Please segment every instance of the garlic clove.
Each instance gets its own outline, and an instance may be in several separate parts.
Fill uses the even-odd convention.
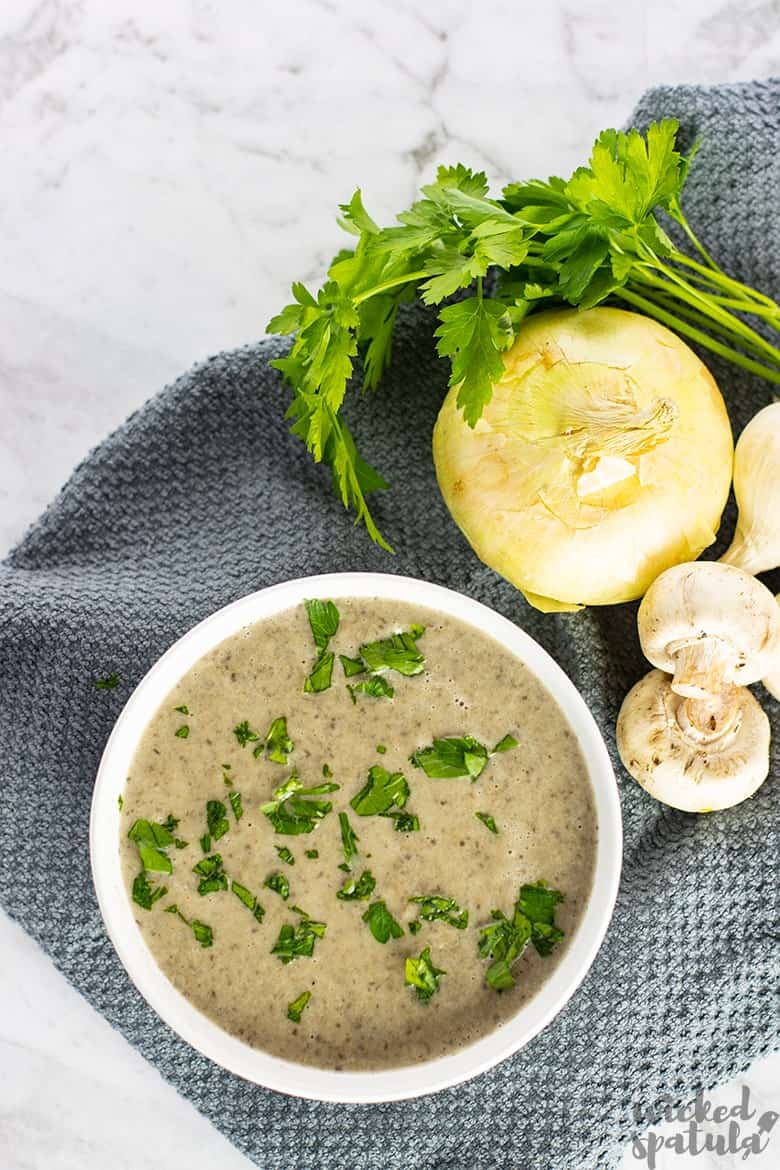
[[[738,508],[738,519],[733,542],[720,561],[740,568],[752,574],[764,572],[780,566],[780,402],[775,402],[758,412],[741,433],[735,448],[733,488]]]
[[[780,660],[774,669],[762,679],[763,684],[765,688],[775,699],[780,700]],[[780,609],[780,593],[777,593],[776,598]]]
[[[670,676],[654,669],[636,684],[625,698],[617,721],[617,746],[623,764],[632,777],[655,798],[671,807],[690,812],[708,812],[733,806],[750,797],[766,779],[769,769],[770,725],[763,710],[747,688],[734,688],[724,697],[715,699],[715,726],[708,735],[701,710],[689,706],[701,702],[677,695],[672,689]]]

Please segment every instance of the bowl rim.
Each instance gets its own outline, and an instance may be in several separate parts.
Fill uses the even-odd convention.
[[[297,1097],[340,1103],[377,1103],[406,1099],[439,1091],[475,1077],[521,1049],[560,1012],[588,973],[608,929],[619,887],[622,857],[622,819],[617,783],[605,742],[585,701],[561,667],[528,633],[489,607],[452,589],[420,579],[386,573],[340,572],[293,579],[252,592],[215,611],[186,632],[161,655],[137,685],[122,710],[105,745],[95,781],[90,818],[90,853],[94,886],[106,931],[132,983],[165,1023],[194,1048],[224,1068],[256,1084]],[[597,842],[593,884],[585,912],[558,965],[536,994],[501,1026],[463,1048],[422,1063],[372,1071],[340,1071],[299,1064],[252,1047],[219,1027],[176,989],[158,965],[137,926],[122,874],[118,840],[121,810],[118,803],[135,748],[151,717],[176,683],[204,654],[244,627],[301,603],[306,598],[374,597],[419,604],[452,616],[497,639],[530,669],[558,703],[576,737],[589,774],[596,810]]]

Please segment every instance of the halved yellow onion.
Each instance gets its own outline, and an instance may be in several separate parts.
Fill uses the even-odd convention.
[[[504,357],[506,370],[475,428],[468,427],[456,406],[457,387],[447,393],[432,438],[439,487],[452,516],[479,557],[522,591],[531,603],[546,612],[619,602],[640,597],[660,572],[674,564],[695,559],[715,538],[732,479],[733,439],[723,399],[710,371],[678,336],[652,319],[619,309],[601,307],[588,310],[552,310],[531,316]]]

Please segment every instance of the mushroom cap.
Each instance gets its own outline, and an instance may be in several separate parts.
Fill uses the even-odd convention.
[[[640,606],[637,620],[640,640],[645,657],[655,666],[675,676],[674,689],[684,694],[716,693],[725,683],[743,686],[756,681],[780,666],[780,608],[771,593],[763,584],[741,569],[718,562],[689,562],[667,569],[650,586]],[[683,673],[690,675],[691,686],[686,687]]]
[[[628,772],[656,799],[675,808],[691,812],[704,812],[731,807],[752,795],[768,775],[770,733],[769,720],[760,705],[747,689],[734,689],[735,717],[732,727],[708,743],[698,742],[684,731],[678,719],[680,709],[689,701],[672,691],[670,677],[656,668],[640,680],[626,696],[617,720],[617,746],[622,761]]]

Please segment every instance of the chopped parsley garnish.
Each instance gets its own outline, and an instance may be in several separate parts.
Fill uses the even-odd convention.
[[[403,811],[394,811],[382,812],[378,815],[394,820],[394,831],[405,832],[419,831],[420,825],[418,815]]]
[[[357,704],[357,695],[364,695],[376,698],[385,698],[392,699],[395,692],[393,687],[382,675],[375,675],[370,678],[353,685],[347,684],[347,689],[354,704]]]
[[[306,677],[303,689],[305,693],[319,693],[329,689],[332,684],[332,676],[334,661],[334,656],[333,652],[325,651],[319,655],[310,674]]]
[[[296,1023],[300,1023],[303,1012],[311,999],[312,993],[307,990],[302,993],[287,1006],[287,1018]]]
[[[189,725],[185,724],[179,727],[175,732],[175,736],[179,738],[184,739],[188,738],[190,730]]]
[[[239,899],[252,913],[257,922],[262,922],[265,914],[265,909],[251,891],[244,886],[234,881],[231,881],[231,890]]]
[[[145,819],[137,819],[128,832],[128,838],[136,844],[144,871],[172,874],[172,864],[165,850],[175,843],[175,837],[165,824],[151,822]]]
[[[351,800],[350,805],[359,816],[375,815],[386,812],[395,806],[399,809],[404,807],[409,796],[409,785],[401,772],[390,773],[380,765],[373,765],[369,770],[367,783]]]
[[[397,922],[388,909],[384,901],[380,900],[371,904],[362,917],[367,924],[374,938],[379,942],[383,944],[387,943],[389,939],[401,937],[404,933],[403,927]]]
[[[485,812],[477,811],[474,815],[480,820],[491,833],[498,834],[499,830],[493,817]]]
[[[436,738],[431,746],[415,751],[410,758],[413,765],[422,769],[429,778],[452,778],[469,776],[473,782],[480,776],[486,766],[491,755],[509,750],[517,746],[517,741],[510,735],[506,735],[490,752],[484,744],[470,736]]]
[[[279,716],[272,721],[264,740],[255,748],[253,754],[257,758],[267,751],[270,760],[281,765],[287,765],[289,755],[294,749],[294,744],[288,734],[286,716]]]
[[[231,808],[233,812],[236,822],[240,820],[244,812],[242,804],[241,792],[235,791],[230,791],[228,795]]]
[[[425,947],[418,958],[410,956],[405,959],[405,981],[406,985],[413,987],[418,998],[423,1001],[428,1001],[439,988],[439,978],[447,972],[434,966],[429,948]]]
[[[492,748],[492,754],[499,753],[514,749],[518,746],[518,742],[511,734],[507,734]]]
[[[119,793],[117,800],[118,810],[121,812],[124,806],[124,802],[123,795]]]
[[[295,859],[290,849],[286,846],[275,846],[277,854],[281,861],[289,865],[295,865]]]
[[[161,827],[165,829],[169,833],[173,836],[181,820],[173,816],[170,812],[163,822],[161,822]],[[188,846],[188,842],[174,836],[174,844],[177,849],[182,849]]]
[[[363,644],[359,648],[359,655],[369,671],[373,673],[384,670],[392,670],[409,677],[421,673],[425,667],[424,656],[417,646],[417,640],[425,633],[425,628],[419,625],[413,625],[408,632],[404,631],[398,632],[387,638]]]
[[[261,806],[261,811],[269,818],[278,834],[296,835],[313,831],[320,820],[332,810],[332,802],[306,798],[333,792],[340,786],[332,781],[311,787],[304,787],[297,774],[293,773],[286,782],[274,791],[272,800]]]
[[[384,744],[377,744],[375,749],[377,753],[382,755],[386,754],[387,749]]]
[[[200,895],[207,895],[211,893],[228,889],[228,878],[224,871],[222,855],[217,853],[201,859],[193,868],[193,872],[200,877],[197,890]]]
[[[271,950],[285,966],[298,957],[312,957],[316,941],[324,936],[326,929],[326,924],[314,921],[304,916],[297,925],[285,924],[281,927],[279,935]],[[299,908],[290,907],[297,912],[302,913]]]
[[[289,881],[284,874],[278,872],[270,874],[265,880],[264,886],[275,892],[285,901],[289,898],[290,886]]]
[[[305,693],[318,693],[331,687],[335,655],[327,649],[330,640],[338,630],[340,618],[338,609],[332,601],[324,601],[317,599],[304,601],[309,624],[318,654],[313,669],[306,679],[303,688]]]
[[[438,895],[418,895],[408,900],[420,906],[419,914],[420,918],[426,921],[442,921],[460,930],[464,929],[468,926],[469,914],[468,909],[462,909],[457,902],[453,899]]]
[[[306,849],[305,852],[305,856],[309,859],[315,859],[319,858],[319,851],[316,849]]]
[[[351,869],[351,859],[358,854],[357,842],[360,839],[351,826],[347,812],[340,812],[339,817],[340,829],[342,846],[345,864]]]
[[[141,870],[134,880],[132,888],[132,898],[138,905],[148,911],[152,909],[154,903],[167,893],[167,886],[156,886],[149,881],[145,870]]]
[[[338,655],[344,672],[345,677],[352,677],[366,672],[366,664],[360,659],[342,655]]]
[[[226,807],[221,801],[215,800],[209,800],[206,804],[206,809],[207,827],[208,833],[213,840],[218,840],[230,829],[230,824],[226,816]]]
[[[191,713],[187,705],[184,704],[174,707],[174,711],[189,716]]]
[[[501,991],[514,986],[511,966],[531,941],[540,955],[547,956],[563,937],[563,931],[554,924],[555,907],[564,898],[560,892],[549,888],[544,881],[521,887],[510,919],[500,910],[493,910],[491,914],[492,922],[480,930],[478,948],[480,958],[493,960],[486,972],[486,981],[494,990]]]
[[[188,920],[175,903],[165,907],[165,912],[175,914],[189,927],[192,929],[195,939],[202,947],[207,948],[213,946],[213,931],[211,927],[197,920]]]
[[[337,893],[337,898],[344,901],[367,900],[375,890],[376,880],[370,871],[365,870],[357,880],[353,877],[349,878],[345,884]]]
[[[244,748],[248,743],[257,741],[259,738],[258,734],[252,730],[246,719],[234,727],[233,733],[237,740],[240,747]]]
[[[332,779],[333,773],[331,769],[326,762],[322,767],[322,774],[325,779]]]
[[[104,678],[93,680],[93,686],[99,690],[110,690],[116,688],[119,682],[119,677],[116,672],[112,672],[110,675]]]
[[[419,919],[416,919],[411,921],[408,925],[408,929],[410,934],[415,935],[422,929],[422,924]]]
[[[200,845],[203,853],[209,853],[211,850],[211,839],[210,835],[206,832],[199,840]]]

